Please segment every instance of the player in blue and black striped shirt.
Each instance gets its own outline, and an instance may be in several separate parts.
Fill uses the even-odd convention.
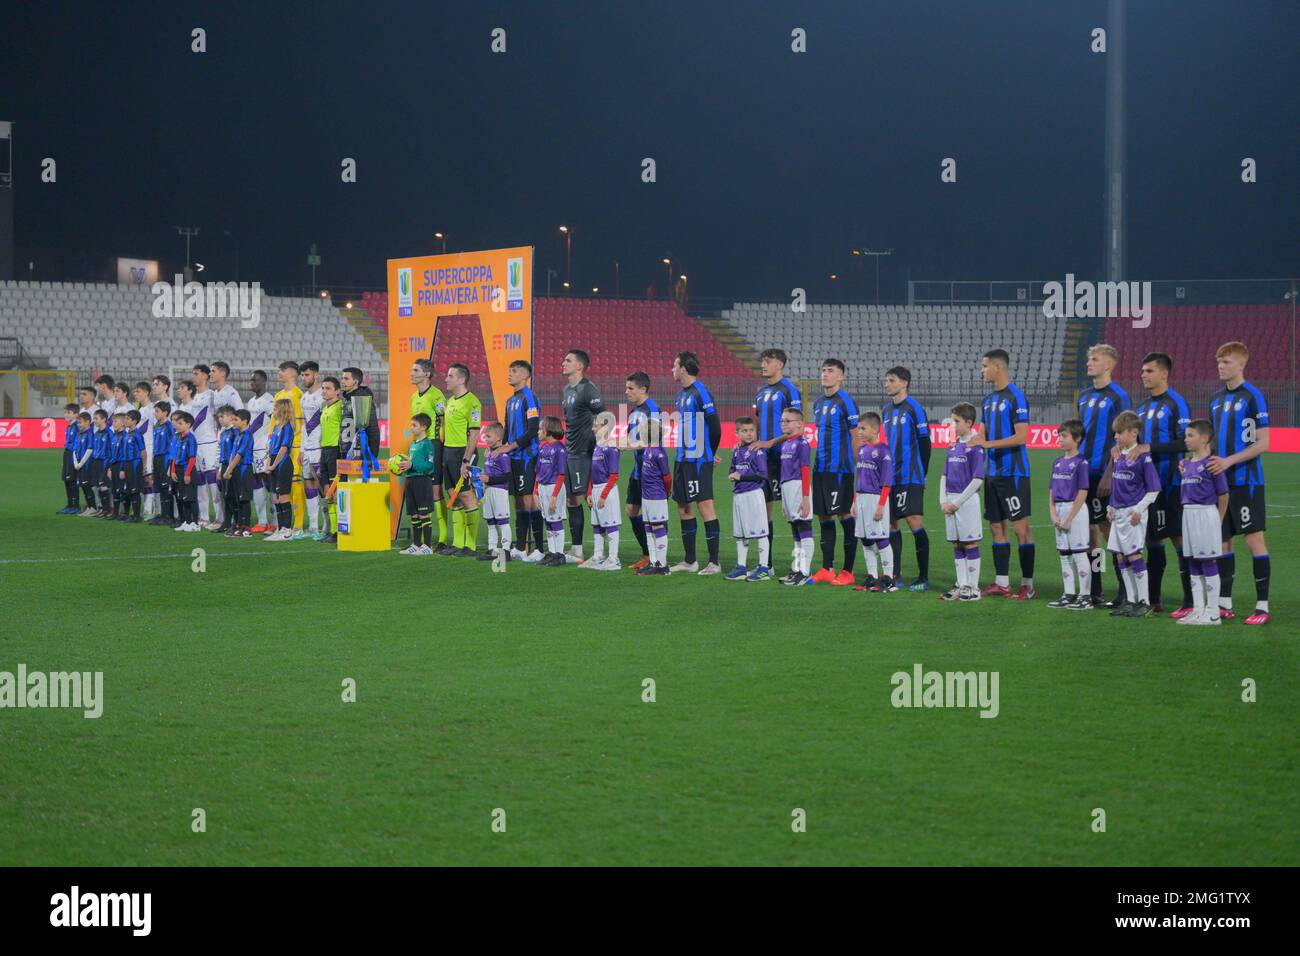
[[[1109,502],[1111,451],[1115,443],[1113,422],[1121,412],[1131,410],[1131,401],[1126,391],[1112,381],[1111,377],[1118,360],[1118,350],[1107,344],[1097,344],[1089,348],[1085,365],[1093,385],[1082,390],[1077,400],[1078,418],[1084,424],[1084,437],[1078,452],[1089,467],[1089,485],[1087,502],[1091,539],[1091,558],[1098,568],[1106,549],[1110,531],[1110,523],[1106,516]],[[1094,572],[1089,580],[1093,604],[1101,604],[1103,575]],[[1117,598],[1107,606],[1117,609],[1125,603],[1125,588],[1120,569],[1116,564]]]
[[[909,589],[915,591],[928,591],[929,543],[923,517],[926,479],[931,453],[931,439],[927,417],[921,404],[909,394],[911,378],[910,370],[902,366],[896,366],[887,372],[884,379],[884,390],[890,401],[882,407],[882,423],[893,461],[896,477],[891,491],[890,534],[894,581],[901,585],[901,562],[902,540],[898,519],[905,519],[912,534],[916,549],[918,576]]]
[[[697,571],[696,552],[697,524],[693,506],[698,503],[700,515],[704,519],[709,562],[699,573],[706,575],[719,573],[720,524],[716,515],[713,497],[712,473],[721,439],[721,423],[711,393],[698,379],[700,368],[698,356],[691,352],[681,352],[675,357],[672,369],[673,378],[681,387],[674,406],[679,417],[678,448],[672,482],[674,499],[678,506],[685,556],[684,561],[669,569],[673,573]]]
[[[1167,561],[1163,539],[1170,538],[1175,546],[1183,592],[1182,606],[1170,616],[1178,620],[1194,610],[1190,566],[1182,548],[1181,461],[1186,450],[1185,433],[1191,421],[1189,406],[1183,397],[1168,386],[1173,361],[1167,353],[1152,352],[1144,357],[1140,379],[1149,396],[1137,409],[1141,427],[1139,452],[1150,451],[1161,485],[1161,492],[1148,510],[1147,558],[1150,598],[1154,611],[1162,610],[1161,589]]]
[[[64,406],[65,422],[65,435],[61,469],[61,476],[65,489],[65,506],[55,513],[65,515],[79,514],[79,494],[76,470],[74,466],[74,450],[77,442],[79,406],[70,402]]]
[[[626,442],[634,451],[634,461],[627,487],[626,508],[634,534],[643,554],[629,569],[639,572],[651,564],[649,541],[642,513],[641,467],[646,446],[661,444],[661,429],[660,408],[649,395],[650,377],[643,371],[636,371],[626,376],[625,393],[629,407],[626,424]]]
[[[851,587],[855,582],[853,574],[857,544],[853,508],[856,459],[852,436],[860,418],[856,403],[843,387],[846,369],[842,359],[828,358],[822,364],[820,376],[823,394],[813,405],[813,419],[818,440],[811,467],[811,494],[813,511],[818,516],[823,567],[811,576],[814,582]],[[836,517],[844,533],[843,565],[838,575],[833,569],[836,541]]]
[[[802,398],[799,388],[784,374],[788,359],[787,354],[779,348],[769,348],[760,353],[760,365],[764,383],[757,391],[753,407],[757,425],[756,449],[766,450],[778,447],[784,440],[781,425],[782,415],[786,408],[802,409]],[[763,489],[767,507],[770,550],[773,528],[772,515],[773,503],[780,500],[781,468],[779,452],[766,455],[768,464],[768,479]]]
[[[1215,432],[1213,452],[1207,468],[1211,474],[1226,473],[1229,491],[1228,509],[1223,524],[1223,557],[1220,564],[1222,583],[1220,595],[1220,619],[1233,619],[1232,590],[1235,567],[1232,538],[1243,534],[1252,557],[1257,598],[1256,611],[1244,621],[1250,626],[1269,622],[1269,601],[1270,560],[1265,541],[1265,508],[1264,479],[1261,456],[1269,447],[1269,414],[1266,399],[1260,390],[1245,380],[1244,372],[1249,356],[1247,347],[1240,341],[1224,343],[1216,352],[1218,375],[1225,386],[1214,395],[1210,405],[1210,416]]]
[[[1029,402],[1023,391],[1009,380],[1009,353],[1002,349],[993,349],[982,355],[981,376],[993,389],[982,402],[983,430],[968,441],[968,446],[986,448],[985,518],[990,524],[996,580],[981,591],[982,596],[1008,596],[1020,601],[1034,598],[1033,578],[1035,549],[1029,522],[1031,511],[1030,471],[1027,450],[1029,427]],[[1010,546],[1007,529],[1009,521],[1019,542],[1021,585],[1013,597],[1009,587]]]
[[[533,550],[542,551],[544,547],[542,517],[533,493],[536,482],[536,462],[541,411],[540,403],[531,387],[533,369],[529,362],[519,359],[512,362],[508,368],[507,379],[514,391],[506,403],[504,420],[505,440],[500,451],[509,455],[511,472],[509,490],[513,498],[517,529],[515,539],[519,558],[528,556],[530,532],[534,543]]]

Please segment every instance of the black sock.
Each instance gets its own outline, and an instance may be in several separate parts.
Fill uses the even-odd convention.
[[[1163,541],[1156,541],[1148,547],[1147,564],[1149,588],[1149,602],[1154,606],[1162,603],[1162,584],[1167,565],[1167,558],[1166,549]]]
[[[1190,608],[1194,606],[1190,569],[1188,559],[1179,552],[1178,558],[1180,579],[1183,591],[1183,598],[1181,607],[1186,608]]]
[[[532,530],[534,551],[539,551],[545,554],[549,549],[547,546],[543,520],[541,510],[534,509],[529,511],[530,522]]]
[[[567,507],[571,544],[576,547],[581,547],[583,543],[584,519],[584,510],[582,505]]]
[[[1235,572],[1235,554],[1230,552],[1218,559],[1221,582],[1221,598],[1231,598]]]
[[[77,486],[75,481],[64,481],[65,487],[66,505],[69,509],[75,507],[78,499],[78,493]]]
[[[927,530],[923,527],[913,532],[918,568],[918,580],[928,582],[929,560],[929,542]]]
[[[1255,581],[1257,601],[1263,602],[1269,600],[1269,585],[1271,569],[1270,555],[1255,556],[1253,560],[1253,573]]]
[[[901,567],[902,545],[901,530],[895,529],[889,533],[889,541],[893,559],[893,577],[896,579],[901,579]]]
[[[170,494],[161,494],[161,503],[160,516],[164,518],[172,518],[172,499]]]
[[[697,518],[681,518],[681,534],[685,555],[684,559],[686,563],[692,563],[696,561],[696,550]]]
[[[242,529],[249,528],[251,521],[251,501],[244,501],[240,503],[239,512],[239,524]]]
[[[1021,544],[1018,549],[1021,574],[1022,578],[1033,579],[1036,551],[1035,544],[1031,542],[1027,544]]]
[[[515,547],[527,555],[529,551],[528,544],[530,524],[526,511],[521,504],[515,507]]]
[[[834,519],[820,521],[820,540],[823,569],[833,569],[836,543],[836,531]]]
[[[643,557],[649,557],[649,551],[647,535],[643,518],[640,514],[631,516],[630,521],[634,535],[640,548]]]
[[[720,521],[716,519],[706,520],[704,524],[706,536],[706,544],[709,556],[709,563],[719,564],[720,532]]]
[[[769,552],[770,554],[773,542],[774,534],[774,523],[769,516],[768,525],[768,530]]]
[[[292,530],[292,512],[290,503],[277,503],[276,509],[279,520],[279,525],[281,529],[288,529]]]
[[[1125,584],[1118,561],[1113,562],[1114,571],[1117,583],[1117,600],[1126,600],[1127,596],[1126,584]]]
[[[1089,559],[1091,566],[1090,591],[1094,598],[1101,599],[1103,592],[1103,582],[1099,563],[1104,552],[1101,548],[1089,548]]]
[[[843,546],[843,570],[850,572],[854,571],[856,555],[858,548],[858,541],[854,536],[856,520],[852,517],[846,517],[839,520],[844,539]]]
[[[1010,546],[1009,542],[994,542],[992,546],[992,552],[994,561],[995,573],[998,576],[1006,576],[1009,574],[1010,554]]]

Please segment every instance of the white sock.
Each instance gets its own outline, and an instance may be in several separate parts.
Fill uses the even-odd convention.
[[[1221,578],[1219,574],[1202,577],[1206,587],[1205,608],[1213,615],[1218,616],[1219,609],[1223,600],[1220,596],[1221,584]]]
[[[1134,572],[1133,576],[1136,586],[1140,603],[1149,604],[1149,579],[1145,570],[1138,572]]]
[[[1078,595],[1087,595],[1091,594],[1091,563],[1088,553],[1076,553],[1071,556],[1077,575],[1079,586]]]
[[[1208,591],[1208,587],[1207,578],[1202,575],[1193,575],[1192,580],[1193,610],[1196,612],[1202,611],[1206,606],[1206,595]]]
[[[894,568],[892,547],[887,542],[882,545],[877,545],[877,550],[880,557],[881,568],[883,577],[894,578]]]
[[[488,551],[492,551],[497,549],[497,530],[495,525],[490,522],[487,525],[487,541],[486,546]]]
[[[663,535],[655,535],[653,538],[653,545],[655,553],[655,563],[667,568],[668,539],[667,533]]]
[[[974,587],[978,587],[980,573],[981,561],[980,557],[966,558],[968,586]]]
[[[766,537],[758,538],[759,546],[759,566],[764,567],[770,567],[769,561],[770,559],[770,539]]]
[[[1061,554],[1060,561],[1064,590],[1064,596],[1074,596],[1078,593],[1075,589],[1074,584],[1075,580],[1074,565],[1071,555],[1065,554]]]
[[[319,517],[320,513],[319,502],[321,499],[318,497],[309,502],[307,507],[309,524],[309,530],[314,533],[319,532],[320,528],[319,523]]]
[[[557,553],[563,553],[563,533],[562,529],[558,531],[547,529],[548,552]]]
[[[877,553],[875,547],[864,540],[862,546],[864,560],[864,564],[867,576],[874,578],[879,576],[879,567],[877,557]]]
[[[499,526],[497,530],[499,548],[508,551],[512,549],[512,534],[511,527],[508,521],[506,523]]]
[[[737,555],[737,565],[743,567],[747,566],[748,543],[746,539],[738,537],[735,540]]]
[[[224,508],[222,499],[215,484],[210,484],[206,486],[212,506],[215,522],[220,523],[224,522]]]
[[[1127,563],[1121,570],[1121,577],[1125,585],[1126,595],[1127,599],[1131,602],[1137,602],[1137,588],[1134,576]]]
[[[593,528],[593,548],[591,558],[592,563],[603,561],[604,556],[605,538],[601,531]]]
[[[800,570],[805,575],[811,574],[811,564],[813,559],[814,543],[812,537],[810,536],[801,542],[801,555]]]
[[[1009,575],[998,574],[1000,575],[995,575],[995,583],[999,586],[1006,588],[1009,588]]]
[[[1266,600],[1261,601],[1257,599],[1256,606],[1256,611],[1258,612],[1269,613],[1269,602]]]

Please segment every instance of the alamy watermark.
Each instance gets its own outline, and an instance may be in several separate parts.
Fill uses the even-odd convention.
[[[152,308],[154,318],[239,318],[241,327],[245,329],[257,328],[260,324],[261,287],[259,282],[215,283],[184,282],[183,274],[175,274],[175,283],[155,282],[150,290],[155,297]]]
[[[1048,282],[1043,285],[1043,314],[1049,318],[1127,318],[1132,320],[1132,328],[1145,329],[1151,324],[1152,282],[1106,282],[1076,281],[1073,273],[1067,273],[1065,282]]]
[[[0,708],[31,709],[66,708],[83,710],[85,719],[95,719],[103,713],[103,672],[52,672],[34,671],[29,673],[25,664],[19,664],[16,672],[0,671]]]
[[[951,672],[925,671],[922,664],[916,662],[911,673],[904,671],[895,672],[891,678],[891,705],[896,708],[980,708],[980,718],[996,718],[1000,710],[999,694],[1000,672]]]

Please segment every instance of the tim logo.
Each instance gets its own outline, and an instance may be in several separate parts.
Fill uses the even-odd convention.
[[[7,421],[0,421],[0,447],[19,447],[21,443],[21,422],[17,420]]]
[[[508,259],[507,310],[521,310],[523,306],[523,288],[522,257]]]
[[[413,314],[412,271],[410,267],[399,268],[397,273],[398,287],[398,310],[399,316],[409,316]]]
[[[409,353],[424,354],[427,350],[426,341],[426,337],[422,336],[409,336],[398,339],[398,353]]]
[[[492,340],[492,351],[513,350],[520,350],[522,347],[521,334],[502,334],[498,333],[493,335]]]
[[[131,267],[129,271],[131,281],[135,284],[143,284],[146,276],[146,269],[143,267]]]

